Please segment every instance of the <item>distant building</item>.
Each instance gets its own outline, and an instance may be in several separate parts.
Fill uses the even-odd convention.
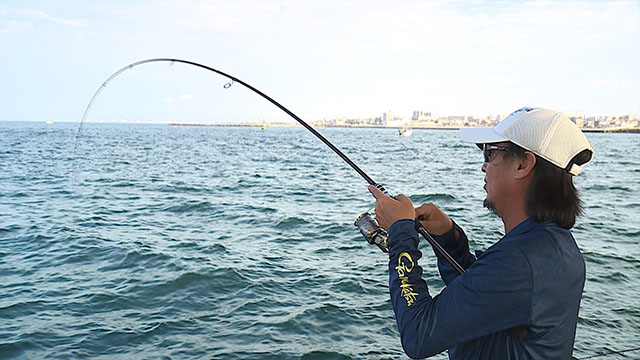
[[[449,126],[456,127],[465,127],[465,123],[467,119],[467,117],[466,116],[452,115],[451,116],[447,116],[446,120],[447,120]]]
[[[390,110],[384,113],[383,112],[382,120],[384,125],[385,125],[389,122],[393,121],[393,116]]]
[[[338,119],[334,119],[327,121],[327,126],[344,126],[345,124],[345,119],[343,118],[336,118]]]
[[[372,118],[345,118],[325,119],[314,122],[316,126],[357,126],[400,127],[404,126],[427,127],[450,127],[454,128],[467,127],[488,127],[496,125],[506,118],[506,114],[491,115],[483,117],[464,115],[455,115],[435,117],[431,112],[415,110],[412,114],[411,118],[406,120],[401,117],[395,115],[390,111],[384,112],[381,116]],[[640,128],[640,114],[631,114],[619,116],[602,115],[594,116],[586,116],[577,112],[573,113],[566,113],[568,118],[578,126],[585,129],[628,128],[632,128],[636,129]]]
[[[579,127],[584,127],[585,125],[585,121],[584,117],[580,116],[573,116],[569,118],[572,122],[573,122]]]
[[[419,122],[425,121],[429,121],[433,120],[431,112],[417,111],[413,111],[412,115],[411,120]]]

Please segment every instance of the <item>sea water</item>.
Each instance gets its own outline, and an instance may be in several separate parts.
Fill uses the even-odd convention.
[[[364,179],[302,127],[259,128],[239,127],[173,127],[165,125],[86,124],[76,141],[78,124],[43,123],[0,123],[0,358],[62,358],[373,359],[404,358],[388,294],[387,255],[367,244],[353,224],[356,216],[374,206]],[[573,356],[580,359],[640,345],[640,136],[636,134],[587,134],[597,155],[575,180],[585,204],[585,214],[572,230],[586,261],[587,273]],[[482,154],[475,146],[458,141],[456,131],[416,130],[412,137],[399,137],[394,129],[353,129],[323,128],[318,129],[376,181],[382,183],[393,193],[405,193],[417,204],[434,201],[467,230],[473,249],[485,249],[504,234],[500,220],[482,207],[483,196]],[[433,296],[443,289],[432,250],[422,242],[424,274]],[[640,350],[623,354],[640,357]]]

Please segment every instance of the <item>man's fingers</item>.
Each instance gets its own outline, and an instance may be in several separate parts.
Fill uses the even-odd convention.
[[[394,196],[394,199],[403,203],[411,202],[410,201],[409,197],[408,199],[404,194],[399,194],[399,195]]]
[[[418,219],[428,219],[431,215],[435,207],[436,206],[432,203],[425,203],[416,208],[415,209],[416,214]]]
[[[369,191],[376,199],[376,201],[388,196],[383,193],[383,192],[373,185],[369,185],[368,188]]]

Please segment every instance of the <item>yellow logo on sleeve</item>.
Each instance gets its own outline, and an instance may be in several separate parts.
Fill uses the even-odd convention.
[[[409,253],[403,251],[398,258],[398,266],[395,268],[401,281],[401,294],[407,302],[407,306],[411,306],[415,301],[418,294],[413,289],[413,285],[409,282],[408,275],[413,269],[415,265],[414,262]]]

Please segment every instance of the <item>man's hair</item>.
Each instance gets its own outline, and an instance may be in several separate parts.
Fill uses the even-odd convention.
[[[582,202],[578,192],[573,183],[573,176],[565,170],[536,155],[536,163],[533,174],[533,178],[526,197],[526,207],[527,215],[535,221],[540,222],[547,220],[552,220],[558,224],[561,228],[569,229],[573,227],[578,216],[583,214]],[[525,149],[513,143],[508,144],[509,149],[505,155],[508,156],[512,155],[521,159],[525,159]]]

